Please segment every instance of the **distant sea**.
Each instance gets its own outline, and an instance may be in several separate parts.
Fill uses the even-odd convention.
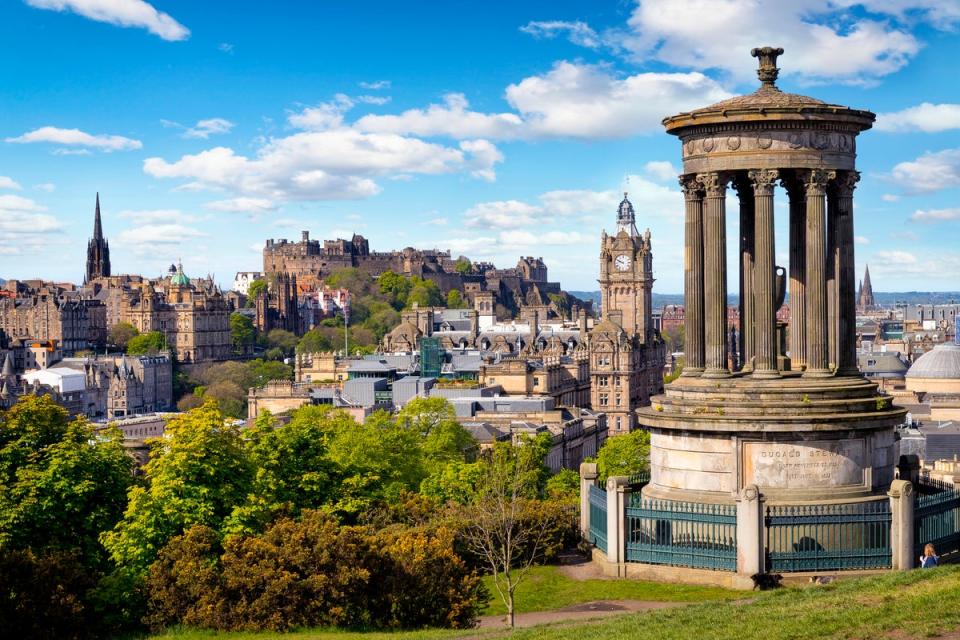
[[[910,291],[906,292],[875,292],[874,297],[878,305],[892,307],[899,302],[910,305],[919,304],[941,304],[960,303],[960,291],[940,292],[931,292]],[[654,309],[658,309],[671,304],[681,305],[685,302],[683,294],[664,294],[653,292],[652,299]],[[582,299],[593,300],[597,308],[599,308],[601,296],[599,291],[569,291],[570,294]],[[735,296],[728,296],[729,304],[738,304],[739,298]]]

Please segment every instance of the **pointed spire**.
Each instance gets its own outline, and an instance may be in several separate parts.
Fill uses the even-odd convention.
[[[95,213],[95,217],[94,232],[93,237],[96,241],[103,238],[100,206],[99,198],[99,194],[97,191],[96,196]]]
[[[865,268],[865,273],[863,281],[863,286],[868,289],[872,289],[870,281],[869,267],[867,264]]]
[[[12,351],[7,351],[2,371],[2,378],[8,378],[13,377],[15,373],[12,355]]]

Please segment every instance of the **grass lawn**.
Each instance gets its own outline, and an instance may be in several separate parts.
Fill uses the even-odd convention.
[[[599,600],[620,600],[625,599],[670,602],[700,602],[744,598],[743,593],[715,587],[694,586],[627,580],[574,580],[563,575],[557,566],[541,566],[532,568],[521,583],[515,594],[515,606],[518,613],[552,610],[580,603]],[[489,606],[483,615],[505,615],[506,609],[494,587],[492,578],[486,577],[484,581],[491,595]]]
[[[556,639],[563,640],[815,640],[828,639],[921,638],[960,628],[960,567],[947,566],[931,570],[916,570],[860,580],[841,581],[830,585],[802,588],[786,588],[754,595],[748,605],[722,601],[731,593],[716,589],[711,602],[646,613],[626,615],[598,622],[535,627],[508,634],[495,630],[482,632],[475,630],[453,631],[434,630],[397,633],[365,633],[319,630],[280,634],[218,633],[175,630],[151,638],[175,638],[179,640],[207,640],[220,637],[236,640],[279,638],[287,640],[440,640],[481,636],[514,640]],[[556,601],[549,609],[579,601],[618,598],[697,600],[692,587],[611,581],[583,581],[567,586],[556,570],[538,569],[539,584],[533,581],[527,587],[532,590],[525,606],[548,606],[548,593],[565,594],[578,588],[584,597]],[[555,598],[573,598],[556,594]],[[597,582],[599,586],[585,586]]]

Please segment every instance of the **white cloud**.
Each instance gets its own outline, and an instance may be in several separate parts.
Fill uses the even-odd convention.
[[[940,252],[934,255],[930,254],[921,259],[911,252],[899,250],[875,252],[870,261],[871,270],[878,275],[893,278],[901,278],[946,279],[951,280],[955,279],[957,271],[960,267],[960,254]]]
[[[901,196],[894,194],[881,194],[881,200],[885,202],[898,202],[901,198]]]
[[[928,193],[952,187],[960,186],[960,149],[948,149],[937,152],[928,152],[915,160],[899,163],[893,168],[890,178],[908,193]]]
[[[223,42],[218,45],[218,50],[224,53],[229,54],[233,54],[235,47],[232,43]]]
[[[960,220],[960,208],[949,208],[945,209],[917,210],[910,217],[911,221],[919,222],[932,223],[946,221]]]
[[[902,230],[900,231],[895,231],[890,233],[891,238],[897,240],[904,240],[914,242],[920,240],[919,236],[915,232],[908,230]]]
[[[378,80],[380,81],[366,82],[361,81],[357,84],[362,88],[368,90],[376,90],[389,89],[391,86],[391,81],[387,80]]]
[[[680,172],[670,161],[649,161],[644,166],[644,172],[660,182],[669,182],[677,179]]]
[[[49,183],[42,183],[34,185],[33,188],[37,190],[43,191],[49,193],[55,191],[57,185],[47,182]]]
[[[0,189],[11,190],[21,190],[22,186],[11,178],[6,176],[0,176]]]
[[[6,142],[17,143],[54,143],[64,145],[96,148],[106,151],[142,149],[142,143],[138,140],[132,139],[117,135],[93,135],[77,129],[64,129],[50,126],[47,126],[25,133],[18,137],[6,138]]]
[[[154,225],[187,224],[195,222],[200,219],[196,216],[187,214],[177,209],[156,209],[154,210],[122,210],[116,215],[122,219],[129,220],[138,225]]]
[[[932,2],[862,2],[858,0],[794,0],[788,3],[744,0],[639,0],[625,29],[603,35],[605,42],[619,46],[634,59],[644,61],[654,60],[673,66],[701,69],[721,69],[741,81],[753,79],[757,64],[747,53],[760,42],[784,47],[788,58],[783,58],[782,71],[813,82],[828,80],[860,84],[868,83],[901,69],[919,50],[921,45],[908,29],[890,20],[916,7],[933,10]],[[877,18],[852,16],[844,5],[867,4],[872,12],[885,14]]]
[[[212,118],[198,121],[194,126],[185,130],[183,134],[184,138],[195,138],[206,139],[213,135],[227,133],[235,126],[234,123],[222,118]]]
[[[392,97],[388,96],[361,95],[355,97],[354,100],[359,103],[376,105],[381,106],[390,103]]]
[[[169,15],[159,11],[150,4],[142,0],[26,0],[27,4],[36,8],[61,12],[70,11],[92,20],[124,27],[134,27],[143,28],[167,41],[186,40],[190,34],[189,30]]]
[[[427,223],[428,225],[441,226],[447,226],[449,223],[449,219],[445,217],[439,217],[428,220]]]
[[[206,203],[205,207],[211,210],[223,212],[240,213],[263,213],[275,210],[276,206],[269,200],[264,198],[238,197],[236,198]]]
[[[877,116],[875,127],[878,131],[895,132],[937,132],[960,128],[960,104],[934,104],[925,102],[920,105],[904,109],[898,112],[882,113]]]
[[[309,107],[298,113],[291,114],[288,118],[288,122],[293,126],[300,129],[315,131],[320,131],[337,128],[343,126],[343,114],[354,106],[354,101],[348,96],[344,94],[336,94],[333,101],[319,104],[315,107]]]
[[[186,225],[177,223],[161,223],[157,224],[146,224],[122,231],[117,238],[116,245],[128,248],[138,253],[147,253],[181,244],[185,241],[207,236],[207,234]]]
[[[586,241],[581,233],[574,231],[561,231],[555,230],[535,233],[527,230],[512,230],[500,232],[498,239],[501,244],[534,247],[541,245],[558,246],[577,244]]]
[[[621,78],[614,76],[606,67],[560,61],[546,74],[529,77],[506,88],[508,102],[520,112],[527,124],[529,135],[544,137],[605,138],[620,138],[660,130],[662,118],[666,115],[702,106],[731,96],[717,82],[700,73],[641,73]]]
[[[870,244],[870,240],[868,237],[859,235],[854,237],[855,244],[862,245],[866,245]]]
[[[477,138],[513,139],[523,135],[523,122],[518,115],[511,113],[500,113],[488,114],[468,110],[469,104],[465,96],[460,93],[451,93],[444,96],[442,104],[431,104],[425,109],[411,109],[395,115],[367,115],[356,121],[353,126],[362,131],[382,133],[409,134],[421,136],[448,136],[456,139]]]
[[[59,156],[88,156],[93,154],[89,149],[77,149],[57,148],[51,152],[52,155]]]
[[[516,200],[483,202],[465,211],[466,226],[472,227],[513,228],[531,225],[540,221],[540,217],[544,212],[543,207]]]
[[[599,48],[602,44],[599,35],[587,24],[581,21],[532,21],[519,29],[537,38],[551,39],[560,35],[566,35],[567,39],[574,44],[593,49]]]
[[[43,248],[49,248],[50,235],[62,232],[62,225],[54,216],[45,213],[47,208],[30,199],[15,195],[0,195],[0,245],[7,249],[4,253],[8,255],[17,255],[36,252]]]

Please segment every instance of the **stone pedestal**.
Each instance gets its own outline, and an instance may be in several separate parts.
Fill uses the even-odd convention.
[[[916,560],[915,556],[914,513],[916,496],[912,482],[898,479],[893,481],[888,494],[891,506],[891,534],[892,568],[904,570],[914,568]]]
[[[590,508],[589,497],[590,487],[594,485],[598,477],[597,467],[596,463],[582,463],[580,466],[580,531],[584,539],[589,539],[590,527]]]
[[[737,498],[737,573],[747,576],[765,572],[765,551],[763,505],[763,500],[758,487],[754,485],[749,485],[742,490]]]

